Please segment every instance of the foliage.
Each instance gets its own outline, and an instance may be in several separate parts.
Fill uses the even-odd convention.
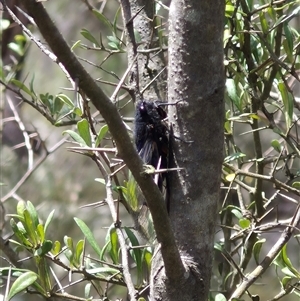
[[[0,269],[1,276],[9,276],[9,281],[14,281],[7,296],[8,301],[19,292],[26,290],[30,293],[38,293],[46,297],[54,296],[59,297],[64,294],[68,286],[64,287],[60,281],[61,271],[56,271],[52,268],[53,264],[60,268],[63,274],[69,275],[69,280],[72,282],[73,275],[79,274],[83,277],[75,283],[85,282],[85,299],[92,299],[92,287],[101,296],[105,296],[105,291],[103,283],[125,286],[120,254],[120,246],[118,240],[116,229],[117,225],[113,225],[108,228],[105,245],[101,248],[95,239],[92,232],[84,222],[78,218],[74,218],[84,237],[75,244],[73,238],[66,236],[64,238],[64,246],[58,241],[48,240],[47,230],[51,223],[54,214],[53,210],[49,215],[44,225],[40,223],[38,213],[32,203],[28,201],[26,204],[19,202],[17,209],[17,214],[12,214],[10,223],[14,234],[17,240],[11,239],[10,242],[15,245],[18,252],[26,250],[29,255],[28,259],[33,261],[34,272],[24,268],[6,267]],[[142,278],[149,273],[149,263],[151,260],[152,252],[151,248],[144,247],[140,247],[136,238],[132,231],[128,227],[123,227],[122,234],[127,242],[130,257],[134,265],[130,272],[137,275],[135,284],[138,289],[144,289]],[[95,258],[86,253],[86,243],[90,244],[95,253]],[[144,261],[148,265],[143,265]]]
[[[298,134],[300,102],[295,87],[299,83],[300,69],[299,52],[300,34],[293,22],[300,12],[297,1],[227,0],[225,14],[224,46],[226,77],[226,89],[225,154],[221,187],[224,193],[219,212],[219,230],[216,235],[215,246],[216,258],[213,273],[210,300],[241,300],[242,296],[248,295],[252,300],[266,299],[277,300],[290,294],[300,296],[297,289],[300,279],[296,260],[289,251],[298,241],[298,235],[294,235],[300,216],[298,201],[300,182],[300,151]],[[14,235],[10,241],[21,258],[31,260],[30,269],[16,266],[15,261],[1,268],[1,276],[7,277],[7,301],[20,292],[37,293],[45,297],[55,297],[80,300],[91,300],[95,297],[113,299],[118,293],[109,291],[111,287],[134,287],[135,298],[147,298],[151,261],[155,240],[142,247],[141,237],[129,227],[123,226],[120,221],[120,205],[133,217],[135,228],[151,229],[151,218],[147,225],[140,225],[140,217],[144,214],[140,196],[133,177],[124,170],[124,165],[118,154],[107,125],[91,105],[86,95],[79,90],[74,101],[68,93],[36,92],[34,72],[23,80],[15,78],[15,66],[6,66],[1,74],[1,83],[43,116],[55,127],[70,126],[61,132],[65,137],[61,140],[74,143],[68,150],[91,158],[103,177],[96,180],[106,186],[106,198],[100,205],[108,204],[114,222],[108,227],[104,245],[100,245],[95,237],[95,230],[87,225],[88,220],[73,218],[83,234],[78,241],[68,235],[68,229],[63,229],[65,235],[63,243],[48,236],[47,229],[53,226],[52,219],[55,212],[51,211],[44,224],[32,202],[19,202],[15,214],[11,214],[10,225]],[[124,117],[130,110],[129,105],[134,89],[128,80],[132,65],[116,74],[103,65],[114,61],[118,56],[128,52],[125,31],[126,24],[120,25],[120,7],[115,5],[110,8],[109,17],[96,7],[90,7],[90,16],[98,26],[102,25],[105,36],[97,30],[81,29],[81,39],[76,40],[70,48],[75,53],[80,50],[85,56],[81,60],[97,71],[106,73],[106,78],[97,79],[100,84],[115,88],[110,98]],[[168,8],[157,0],[155,21],[150,24],[158,29],[158,47],[149,50],[156,54],[167,49],[167,31],[164,17]],[[271,282],[279,281],[280,290],[264,293],[253,286],[268,269],[273,275]],[[56,63],[52,53],[39,43],[29,31],[29,36],[46,55]],[[20,55],[24,53],[20,36],[10,48]],[[84,282],[84,294],[77,295],[70,289]],[[91,62],[89,52],[100,53],[105,56],[100,64],[94,56]],[[2,198],[2,203],[15,196],[13,191]],[[129,132],[132,119],[123,117]],[[78,91],[77,83],[70,80],[71,89]],[[44,144],[44,160],[51,153]],[[34,154],[28,150],[28,161],[34,161]],[[34,173],[38,165],[29,164],[29,170]],[[62,277],[69,277],[66,286],[61,281]],[[63,66],[59,65],[63,74],[69,75]],[[147,235],[147,231],[140,231],[144,239]],[[136,42],[141,38],[136,31]],[[31,150],[29,139],[26,147]],[[79,274],[79,280],[72,278]],[[269,235],[276,228],[275,234]]]

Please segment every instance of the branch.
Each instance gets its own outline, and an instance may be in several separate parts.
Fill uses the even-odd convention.
[[[182,265],[172,229],[162,194],[152,179],[151,175],[143,175],[143,163],[136,150],[131,142],[126,128],[115,105],[114,105],[79,62],[52,21],[41,3],[34,0],[21,0],[25,7],[34,19],[41,33],[58,59],[64,66],[74,81],[78,79],[78,86],[88,96],[95,107],[99,110],[106,121],[110,131],[116,143],[120,155],[131,171],[142,191],[152,214],[154,226],[156,231],[158,243],[161,243],[161,249],[166,269],[173,269]]]
[[[15,194],[20,187],[26,182],[34,171],[46,160],[48,156],[61,146],[66,140],[66,138],[63,138],[57,143],[49,150],[46,149],[46,151],[44,155],[40,158],[39,159],[32,168],[27,170],[27,171],[17,183],[5,196],[1,197],[0,201],[3,203],[6,201]]]
[[[231,165],[227,163],[223,163],[224,166],[230,169],[235,172],[236,175],[242,175],[258,179],[261,179],[270,182],[274,183],[276,187],[293,193],[296,195],[300,196],[300,192],[299,190],[288,185],[278,180],[273,176],[269,176],[245,171],[238,169]],[[240,182],[237,182],[237,184],[240,184]],[[234,180],[235,182],[237,181],[235,180]]]
[[[261,263],[254,271],[247,275],[239,286],[233,293],[229,300],[233,300],[236,298],[240,298],[249,287],[266,271],[285,244],[286,244],[291,237],[293,233],[295,228],[300,220],[300,204],[299,204],[293,217],[290,223],[283,232],[278,240],[268,253],[264,259]]]
[[[17,110],[15,109],[14,104],[11,98],[7,94],[7,101],[10,108],[13,113],[15,121],[18,123],[20,129],[23,134],[24,138],[24,140],[28,153],[28,170],[32,169],[33,165],[33,152],[30,140],[30,137],[19,115]]]
[[[118,215],[113,198],[112,188],[111,185],[111,181],[109,177],[107,177],[106,186],[106,192],[107,196],[106,200],[108,204],[110,211],[114,221],[117,235],[120,246],[122,257],[122,264],[123,270],[124,280],[127,286],[128,291],[130,298],[131,301],[136,301],[136,291],[133,284],[130,273],[129,266],[128,257],[128,253],[124,236],[121,229],[118,225],[120,225],[120,221],[119,220]]]
[[[9,8],[10,7],[5,6],[5,7],[12,19],[13,20],[21,27],[23,31],[37,46],[40,50],[44,53],[54,62],[58,64],[58,65],[65,74],[67,78],[71,83],[74,88],[74,83],[70,77],[70,76],[64,66],[58,61],[56,56],[52,53],[39,41],[34,37],[32,33],[28,30],[26,26],[23,25],[23,24],[17,17]]]

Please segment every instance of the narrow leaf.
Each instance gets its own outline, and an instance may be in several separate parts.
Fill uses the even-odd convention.
[[[71,138],[79,144],[80,144],[81,147],[86,147],[87,145],[84,139],[77,133],[71,130],[66,130],[62,133],[63,135],[67,133],[68,134],[69,134]]]
[[[240,98],[237,92],[236,85],[234,81],[234,79],[230,78],[229,77],[226,81],[226,87],[229,98],[231,99],[240,112],[242,112],[242,107]]]
[[[47,218],[46,222],[45,223],[44,230],[45,234],[50,223],[51,222],[54,215],[55,209],[51,211]]]
[[[80,32],[82,36],[83,36],[88,40],[94,44],[98,47],[100,47],[100,44],[99,43],[91,33],[86,29],[82,29]]]
[[[23,83],[15,79],[11,79],[11,83],[18,87],[19,88],[32,97],[34,97],[34,95],[27,86]]]
[[[78,226],[81,230],[85,237],[96,253],[100,256],[101,254],[101,250],[98,244],[97,243],[95,238],[91,231],[85,223],[81,220],[77,218],[74,218],[74,219]]]
[[[59,253],[61,249],[61,245],[59,241],[55,241],[52,247],[51,254],[52,252],[54,256],[58,254]]]
[[[94,14],[97,18],[111,29],[113,29],[113,26],[109,20],[109,19],[106,18],[103,14],[98,11],[94,9],[93,8],[93,12]]]
[[[119,255],[118,249],[119,245],[118,243],[118,239],[115,227],[111,227],[110,232],[110,239],[111,247],[110,254],[112,259],[115,265],[116,264],[119,262],[119,258],[118,253]]]
[[[137,248],[135,248],[130,251],[130,253],[131,255],[136,264],[138,273],[138,278],[141,277],[142,273],[142,253],[141,249]],[[133,247],[138,246],[139,246],[139,242],[135,235],[134,234],[128,227],[124,227],[124,229],[128,238],[130,242]]]
[[[8,300],[12,299],[15,295],[29,287],[32,284],[37,280],[38,276],[36,273],[29,271],[31,272],[26,272],[19,276],[12,285],[7,298]]]
[[[95,147],[98,147],[100,144],[103,138],[104,138],[108,131],[108,126],[106,124],[104,125],[100,128],[98,135],[97,134],[97,138],[95,143]]]
[[[279,82],[281,83],[278,83],[278,88],[281,94],[283,103],[284,105],[284,112],[286,121],[287,131],[290,127],[292,122],[293,108],[293,102],[284,83],[283,82]]]
[[[85,119],[83,119],[77,122],[77,127],[79,134],[81,137],[85,142],[87,146],[92,146],[91,143],[91,137],[90,133],[89,124],[87,120]]]
[[[259,265],[259,257],[261,249],[263,244],[266,240],[267,239],[262,239],[258,240],[254,245],[253,248],[253,254],[256,264]]]
[[[73,45],[72,44],[71,51],[72,51],[77,48],[81,46],[81,40],[76,41]]]
[[[27,234],[31,240],[34,246],[37,246],[37,237],[36,228],[30,215],[30,214],[27,209],[25,210],[24,211],[24,220],[23,225],[27,233]]]
[[[29,201],[27,201],[27,205],[26,207],[30,215],[32,220],[35,227],[39,224],[39,220],[37,212],[35,208],[31,202]]]
[[[58,94],[56,97],[58,98],[64,103],[71,109],[72,109],[76,106],[74,104],[69,97],[63,94]]]
[[[43,243],[45,239],[45,233],[44,228],[42,224],[38,224],[37,228],[35,229],[37,229],[37,233],[39,241],[39,243]]]

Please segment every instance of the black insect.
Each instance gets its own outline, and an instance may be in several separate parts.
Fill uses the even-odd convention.
[[[167,114],[162,107],[153,102],[143,100],[138,102],[136,106],[135,123],[135,144],[140,156],[145,163],[146,164],[151,165],[156,169],[164,169],[168,167],[168,160],[169,146],[168,131],[167,127],[163,121],[167,116]],[[160,173],[158,179],[158,187],[162,190],[163,181],[165,177],[165,173]]]

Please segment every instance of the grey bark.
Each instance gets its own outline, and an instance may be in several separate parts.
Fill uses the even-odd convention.
[[[157,49],[161,47],[155,26],[155,19],[154,8],[155,2],[152,0],[122,0],[121,5],[125,8],[124,2],[130,4],[130,15],[134,30],[135,30],[135,37],[133,42],[129,37],[129,43],[137,49],[132,51],[129,46],[128,52],[129,64],[137,53],[138,55],[137,59],[138,65],[137,76],[133,76],[133,79],[136,79],[137,83],[132,83],[133,87],[137,87],[135,97],[142,97],[148,100],[155,100],[159,99],[165,102],[166,98],[166,86],[167,72],[162,70],[166,66],[163,49]],[[152,84],[143,92],[143,96],[138,94],[152,81]],[[127,23],[127,28],[129,27]]]
[[[207,300],[209,290],[213,252],[213,246],[220,181],[221,168],[223,157],[223,129],[224,107],[223,99],[224,87],[223,54],[223,29],[224,1],[209,0],[203,1],[195,0],[191,1],[173,0],[170,7],[169,18],[169,52],[168,97],[169,102],[181,101],[178,105],[169,107],[169,119],[174,131],[174,136],[180,137],[181,140],[172,139],[173,157],[173,164],[186,170],[169,173],[171,182],[170,209],[170,217],[176,240],[186,272],[169,282],[169,271],[164,266],[159,253],[155,256],[153,263],[151,293],[151,300]]]

